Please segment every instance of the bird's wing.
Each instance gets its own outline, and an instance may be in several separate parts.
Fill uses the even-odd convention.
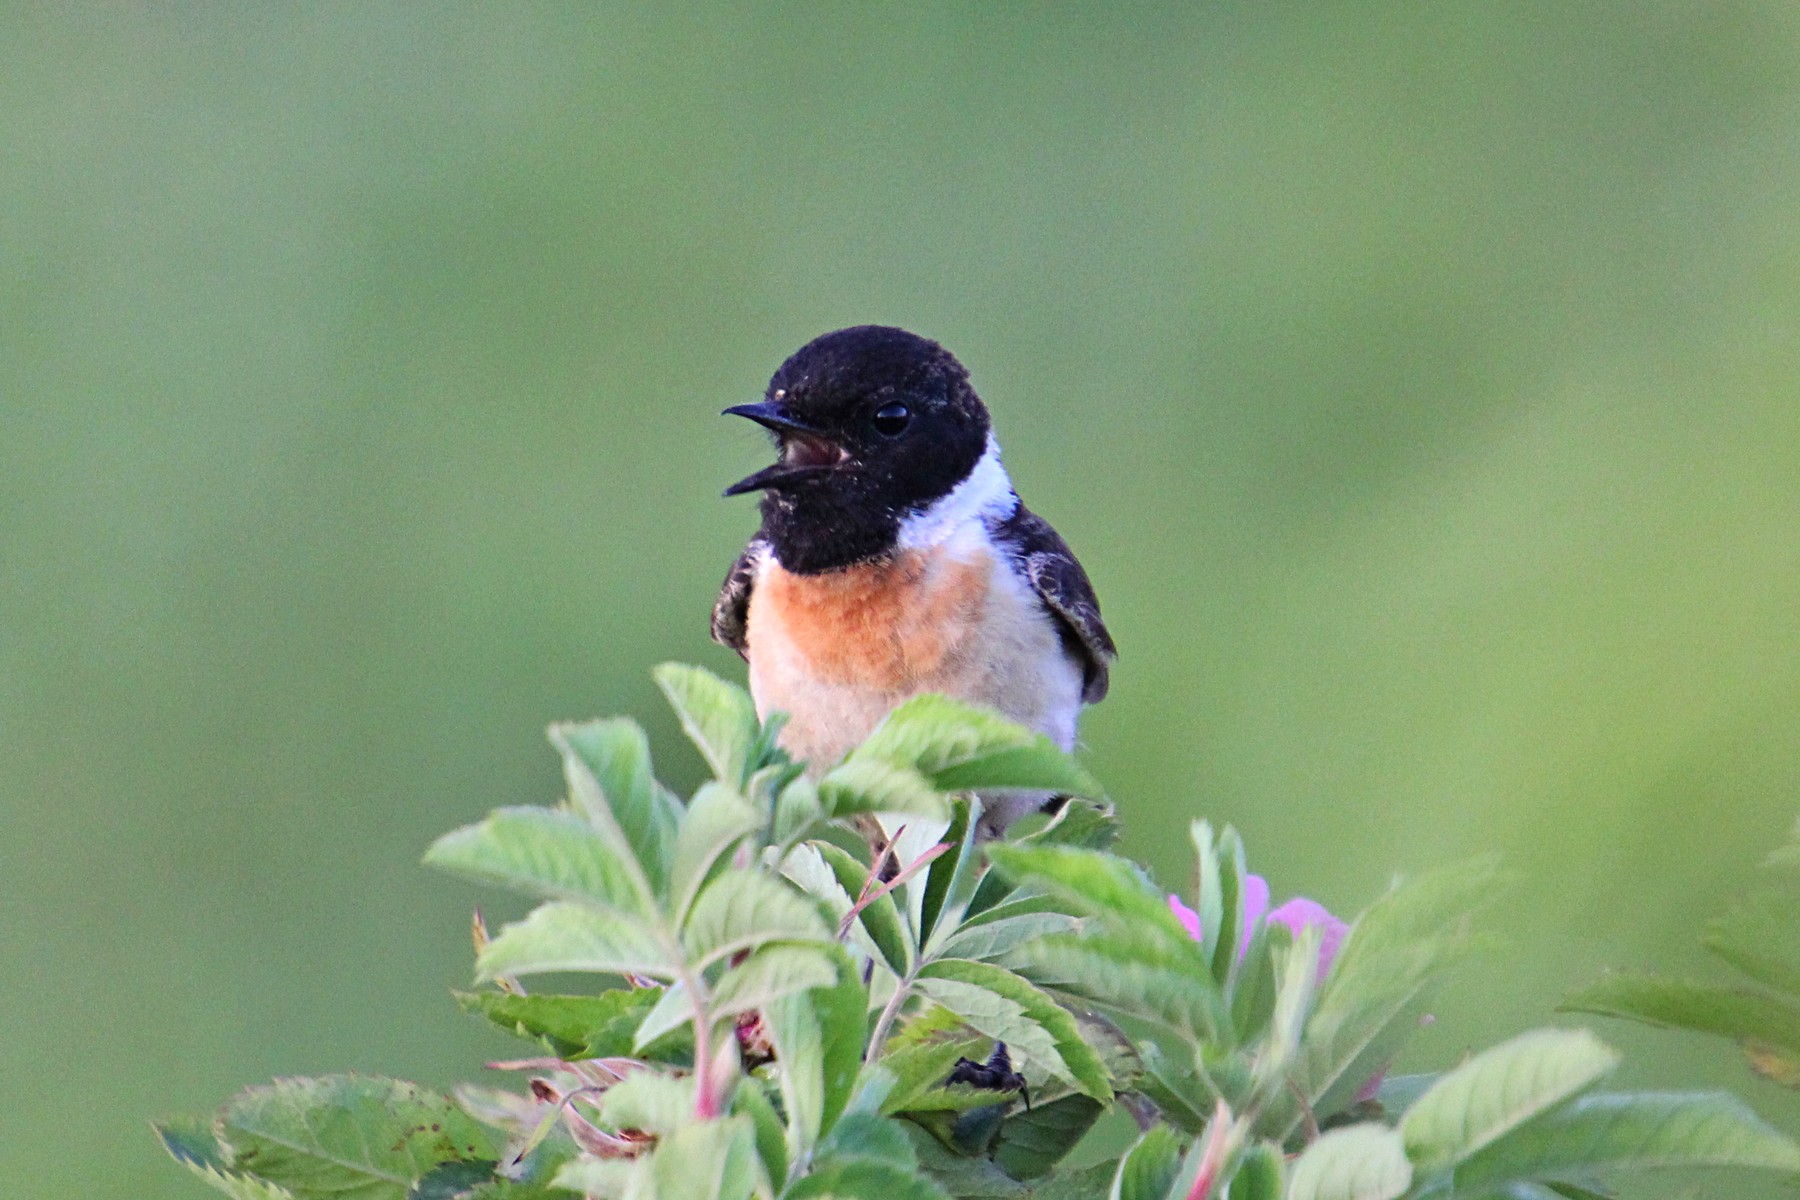
[[[758,563],[768,544],[758,537],[752,540],[734,562],[726,577],[711,614],[711,636],[715,642],[733,649],[747,659],[747,614]]]
[[[1118,653],[1102,619],[1098,601],[1086,573],[1062,537],[1047,522],[1020,504],[1013,515],[997,526],[996,533],[1017,551],[1022,571],[1049,612],[1057,618],[1067,646],[1083,667],[1083,700],[1090,704],[1099,702],[1108,691],[1110,665]]]

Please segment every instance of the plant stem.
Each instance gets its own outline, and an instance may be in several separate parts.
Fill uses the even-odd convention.
[[[909,994],[915,978],[910,974],[905,978],[897,979],[894,992],[883,1009],[872,1033],[868,1049],[865,1055],[865,1064],[875,1062],[878,1058],[900,1009]]]

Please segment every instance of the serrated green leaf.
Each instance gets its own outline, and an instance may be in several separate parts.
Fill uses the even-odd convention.
[[[1409,1158],[1422,1171],[1437,1171],[1465,1159],[1517,1127],[1593,1085],[1616,1067],[1620,1056],[1587,1031],[1546,1029],[1523,1034],[1477,1055],[1440,1078],[1407,1112],[1399,1127]]]
[[[918,770],[940,790],[1044,790],[1089,797],[1102,795],[1095,782],[1047,738],[1005,719],[995,712],[935,695],[917,697],[897,707],[849,756],[850,760],[877,760]]]
[[[1098,782],[1069,755],[1047,737],[1038,735],[1032,744],[998,750],[964,762],[944,766],[928,775],[935,787],[947,792],[973,792],[997,793],[1024,791],[1041,792],[1099,800],[1105,794]]]
[[[698,789],[688,807],[675,838],[669,888],[676,922],[684,921],[695,898],[718,862],[742,840],[761,827],[762,817],[748,800],[731,787],[710,781]]]
[[[1214,1038],[1223,1027],[1222,1000],[1203,961],[1176,964],[1158,956],[1155,948],[1117,944],[1103,938],[1049,935],[1019,946],[1008,957],[1008,964],[1038,984],[1079,996],[1122,1014],[1156,1022],[1174,1030],[1201,1037]]]
[[[1029,882],[1064,901],[1072,913],[1109,918],[1141,940],[1154,941],[1187,962],[1204,968],[1205,957],[1170,909],[1165,895],[1155,888],[1136,866],[1114,855],[1082,848],[1056,845],[1035,846],[995,844],[988,847],[989,859],[1017,883]]]
[[[885,1045],[880,1064],[893,1075],[895,1083],[884,1103],[884,1112],[893,1113],[926,1109],[957,1111],[983,1103],[994,1103],[993,1093],[973,1094],[973,1089],[948,1090],[945,1085],[959,1058],[983,1059],[992,1051],[993,1039],[969,1027],[946,1008],[929,1004],[925,1010],[904,1023]]]
[[[438,838],[424,857],[428,864],[469,877],[552,900],[581,900],[619,914],[640,915],[647,911],[648,898],[642,889],[637,866],[621,855],[610,839],[577,814],[549,809],[525,807],[498,809],[482,821]]]
[[[1730,910],[1710,923],[1703,945],[1754,980],[1794,997],[1800,997],[1800,896],[1791,889],[1766,889],[1739,900]]]
[[[1293,1162],[1287,1200],[1394,1200],[1406,1192],[1412,1181],[1412,1169],[1399,1134],[1379,1125],[1363,1124],[1326,1132]]]
[[[980,923],[965,924],[945,940],[939,951],[942,957],[980,961],[1002,960],[1008,953],[1028,943],[1047,936],[1072,934],[1079,929],[1079,920],[1061,912],[1033,912]]]
[[[812,989],[829,986],[837,981],[837,972],[832,957],[822,948],[776,945],[759,950],[724,974],[718,982],[708,1009],[716,1019],[760,1008],[779,998]]]
[[[679,815],[653,776],[648,742],[643,730],[632,720],[616,718],[552,726],[551,743],[582,765],[596,787],[571,785],[570,797],[580,812],[600,829],[612,824],[623,835],[653,888],[660,893],[667,885],[669,859]]]
[[[216,1167],[200,1165],[184,1161],[184,1165],[196,1176],[212,1187],[235,1200],[300,1200],[292,1192],[254,1176],[226,1171]]]
[[[1800,1006],[1765,992],[1645,976],[1619,974],[1608,976],[1566,998],[1559,1008],[1623,1018],[1661,1027],[1678,1028],[1738,1039],[1752,1039],[1800,1052]]]
[[[577,902],[553,902],[541,905],[521,921],[506,925],[476,959],[480,979],[556,971],[608,972],[670,978],[678,965],[669,949],[645,926]]]
[[[923,816],[936,820],[946,819],[949,812],[948,802],[926,777],[914,769],[870,758],[858,759],[852,758],[831,769],[818,782],[817,793],[826,813],[838,817],[862,813],[891,813]]]
[[[1103,1063],[1083,1039],[1072,1015],[1039,989],[1015,973],[990,964],[958,960],[943,960],[925,965],[918,974],[916,986],[925,995],[945,1006],[967,1023],[1013,1048],[1015,1059],[1034,1064],[1088,1096],[1107,1103],[1112,1095]]]
[[[679,663],[664,663],[653,669],[653,677],[676,712],[687,735],[699,749],[717,779],[735,789],[746,785],[759,730],[754,704],[748,692],[700,668]]]
[[[1598,1172],[1677,1166],[1745,1167],[1800,1173],[1800,1147],[1766,1124],[1737,1099],[1722,1093],[1647,1093],[1582,1097],[1517,1128],[1462,1163],[1454,1173],[1454,1188],[1476,1194],[1522,1180],[1582,1180]]]
[[[1060,1163],[1093,1126],[1104,1110],[1102,1103],[1077,1093],[1006,1115],[993,1151],[995,1162],[1016,1178],[1027,1180],[1044,1176]]]
[[[462,1010],[484,1017],[496,1025],[519,1036],[539,1040],[562,1059],[620,1056],[631,1053],[635,1029],[661,996],[659,988],[614,989],[595,996],[542,994],[518,995],[500,992],[454,992],[454,997]]]
[[[732,870],[719,875],[706,885],[693,907],[681,935],[692,968],[703,968],[723,958],[774,942],[830,942],[832,934],[814,901],[780,878],[754,870]]]
[[[220,1112],[216,1128],[227,1153],[224,1171],[249,1174],[301,1196],[325,1194],[345,1200],[404,1200],[407,1191],[440,1162],[496,1157],[488,1132],[448,1099],[401,1081],[362,1076],[332,1076],[315,1079],[285,1079],[243,1092]]]
[[[236,1200],[295,1200],[290,1193],[276,1185],[251,1176],[230,1171],[224,1165],[224,1151],[214,1134],[211,1121],[200,1118],[177,1118],[153,1124],[153,1129],[167,1152],[206,1183]]]

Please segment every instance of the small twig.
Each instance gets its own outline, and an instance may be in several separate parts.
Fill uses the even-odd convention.
[[[1285,1082],[1295,1098],[1300,1108],[1306,1140],[1308,1144],[1318,1139],[1322,1133],[1314,1112],[1304,1091],[1292,1076],[1286,1076]]]

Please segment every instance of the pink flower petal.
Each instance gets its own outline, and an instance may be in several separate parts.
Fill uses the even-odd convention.
[[[1168,900],[1171,910],[1191,937],[1198,941],[1201,937],[1201,931],[1199,915],[1196,911],[1187,907],[1176,895],[1170,894]]]
[[[1322,981],[1331,967],[1349,927],[1316,901],[1302,897],[1288,901],[1269,914],[1268,920],[1286,925],[1296,936],[1309,927],[1318,927],[1321,932],[1318,977]]]

